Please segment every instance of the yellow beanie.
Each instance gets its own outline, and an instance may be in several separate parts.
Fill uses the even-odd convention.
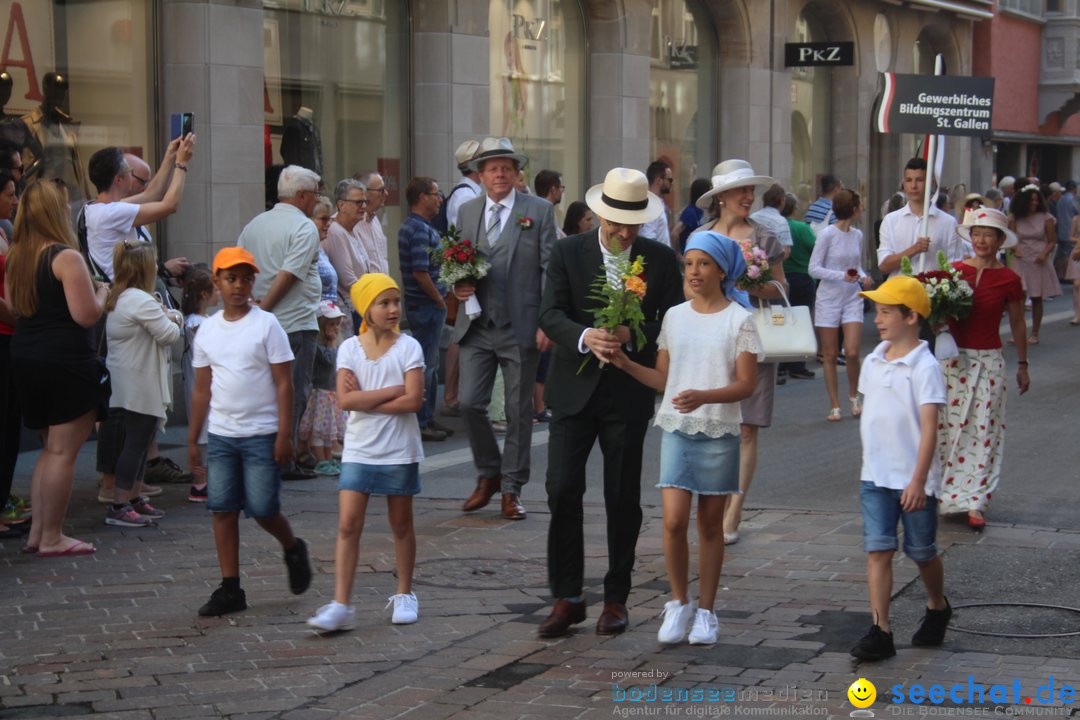
[[[381,273],[366,273],[350,287],[350,296],[354,309],[362,318],[360,333],[365,332],[368,328],[366,320],[366,313],[371,303],[383,292],[389,289],[401,290],[394,279],[388,275]],[[400,328],[395,327],[395,332]]]

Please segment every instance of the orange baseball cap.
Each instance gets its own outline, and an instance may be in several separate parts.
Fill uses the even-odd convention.
[[[224,248],[218,252],[214,258],[212,268],[214,275],[220,270],[231,268],[240,265],[248,265],[255,269],[256,274],[260,271],[252,254],[244,248],[235,246]]]

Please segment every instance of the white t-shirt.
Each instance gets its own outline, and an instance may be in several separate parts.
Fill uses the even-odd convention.
[[[371,412],[349,411],[348,416],[342,461],[375,465],[395,465],[417,463],[424,458],[417,415],[413,413],[389,414]],[[424,369],[423,351],[418,341],[410,336],[402,335],[384,355],[373,361],[367,358],[358,337],[354,335],[343,342],[337,352],[337,370],[346,369],[353,372],[362,390],[373,390],[405,384],[405,375],[410,369]]]
[[[815,296],[819,302],[832,302],[840,306],[858,297],[861,287],[858,283],[848,282],[846,278],[848,269],[855,269],[860,279],[867,274],[861,266],[863,241],[863,236],[860,230],[851,227],[846,233],[836,225],[829,225],[823,229],[817,238],[808,265],[808,270],[811,277],[821,280]]]
[[[662,402],[654,424],[669,432],[680,431],[691,435],[700,432],[714,438],[729,434],[738,435],[740,431],[741,413],[739,402],[703,404],[689,413],[679,413],[672,404],[672,399],[684,390],[711,390],[727,386],[735,380],[736,359],[739,353],[748,352],[756,355],[761,351],[760,341],[750,312],[733,302],[721,312],[706,314],[696,312],[688,301],[667,310],[658,339],[658,348],[669,352],[670,360],[667,381]]]
[[[670,232],[666,208],[657,217],[641,226],[639,234],[642,237],[653,239],[667,246],[671,246]]]
[[[278,429],[277,392],[270,365],[293,361],[294,357],[286,334],[275,315],[252,306],[244,317],[235,321],[226,321],[221,310],[202,322],[194,339],[193,368],[211,367],[212,376],[208,431],[213,434],[228,437],[249,437],[276,433]]]
[[[879,344],[865,361],[860,375],[858,389],[865,397],[860,423],[860,433],[862,444],[862,461],[861,480],[886,488],[903,490],[910,484],[914,472],[921,436],[919,406],[930,404],[944,405],[946,401],[946,386],[941,366],[924,341],[905,356],[889,361],[885,355],[890,343],[886,341]],[[940,489],[941,473],[936,446],[924,491],[928,495],[937,496]]]
[[[113,251],[116,244],[128,240],[134,243],[138,238],[134,223],[140,207],[136,204],[119,201],[107,203],[92,202],[85,205],[84,210],[87,232],[87,243],[90,256],[94,263],[111,279],[113,278]]]

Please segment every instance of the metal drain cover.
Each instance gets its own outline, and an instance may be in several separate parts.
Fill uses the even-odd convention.
[[[426,586],[482,590],[516,588],[543,588],[547,586],[547,569],[544,560],[497,559],[487,558],[448,558],[419,562],[414,582]]]
[[[954,606],[956,613],[949,630],[987,636],[1021,638],[1042,638],[1076,636],[1080,635],[1080,608],[1036,603],[1002,602],[998,603],[967,603]]]

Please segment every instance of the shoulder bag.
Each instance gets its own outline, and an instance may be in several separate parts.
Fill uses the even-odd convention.
[[[758,356],[758,362],[764,363],[802,361],[813,358],[817,352],[817,340],[810,314],[810,309],[805,306],[792,306],[780,282],[772,281],[780,292],[783,304],[772,304],[770,300],[758,299],[758,307],[753,313],[755,325],[761,342],[762,351]]]

